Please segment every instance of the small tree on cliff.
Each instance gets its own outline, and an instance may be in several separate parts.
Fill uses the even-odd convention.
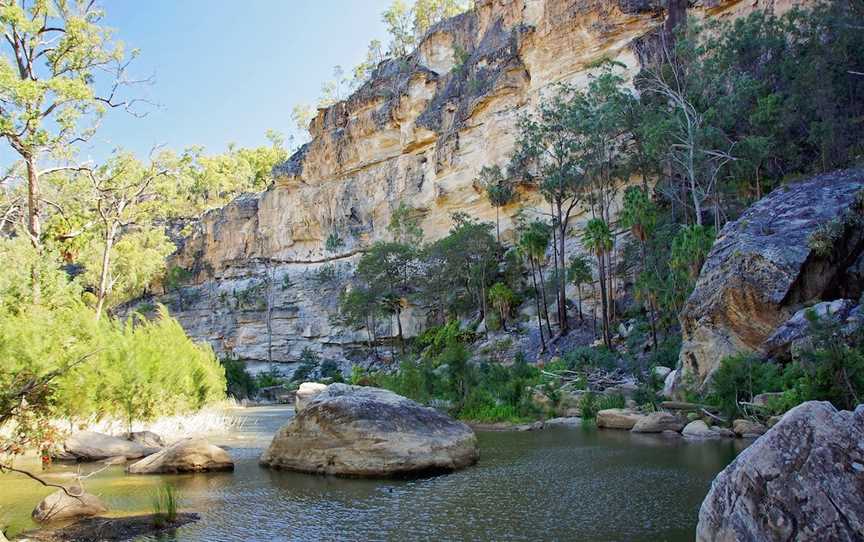
[[[0,25],[6,38],[0,46],[5,49],[0,57],[0,135],[23,161],[27,191],[27,234],[33,246],[41,252],[43,247],[41,182],[45,175],[60,170],[82,169],[78,166],[39,166],[47,158],[56,162],[71,159],[74,146],[91,138],[108,108],[125,108],[131,112],[138,101],[121,98],[121,90],[134,82],[127,79],[126,72],[130,62],[138,54],[134,49],[128,57],[122,43],[115,41],[110,30],[99,25],[103,12],[95,3],[78,0],[59,2],[6,0],[0,3]],[[33,268],[34,298],[39,299],[38,269]]]
[[[504,175],[499,166],[484,166],[479,173],[478,180],[480,184],[485,190],[488,198],[491,204],[496,209],[496,238],[499,244],[501,243],[500,234],[500,208],[505,206],[513,201],[516,195],[514,186]]]
[[[541,349],[545,350],[546,346],[543,331],[541,316],[545,317],[548,333],[551,338],[551,325],[549,320],[545,289],[545,283],[542,270],[542,263],[545,259],[545,255],[551,238],[549,225],[536,220],[528,224],[520,225],[518,242],[517,247],[521,254],[528,260],[531,272],[541,343]],[[538,270],[540,277],[540,285],[538,289],[537,278]],[[542,312],[540,302],[541,298],[543,303]]]

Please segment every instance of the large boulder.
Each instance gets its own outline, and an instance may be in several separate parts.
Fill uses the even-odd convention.
[[[862,213],[860,192],[864,187],[864,170],[831,173],[778,188],[747,210],[739,219],[724,226],[706,260],[693,291],[680,314],[683,340],[676,379],[702,386],[725,357],[742,352],[759,352],[764,342],[776,329],[805,304],[826,299],[848,298],[857,299],[861,294],[862,284],[845,276],[864,251],[864,229],[856,225]]]
[[[260,463],[268,467],[314,473],[364,477],[398,476],[427,471],[448,471],[474,464],[478,457],[476,436],[468,426],[451,418],[440,412],[383,389],[333,384],[315,397],[286,425],[277,432],[270,446],[261,456]]]
[[[233,470],[234,466],[232,459],[226,451],[209,443],[205,438],[189,438],[180,441],[163,450],[129,466],[127,470],[130,474],[153,474],[168,473],[172,474],[194,472],[219,471]]]
[[[106,512],[107,508],[97,496],[87,493],[80,486],[74,486],[64,490],[60,489],[44,498],[36,507],[31,514],[34,521],[41,523],[92,516]]]
[[[596,413],[596,427],[603,428],[625,430],[631,430],[643,417],[642,415],[627,409],[605,409]]]
[[[315,382],[303,382],[299,387],[295,394],[295,412],[298,413],[304,409],[313,398],[322,392],[327,388],[327,385]]]
[[[660,411],[653,412],[643,417],[632,427],[631,431],[635,433],[660,433],[667,431],[679,432],[684,428],[685,424],[680,417],[668,412]]]
[[[61,450],[55,454],[55,458],[61,460],[80,461],[84,462],[95,461],[122,456],[128,460],[141,458],[158,452],[161,448],[154,446],[149,446],[136,442],[91,431],[84,431],[71,434],[63,443]]]
[[[854,413],[846,411],[839,412],[826,402],[807,402],[791,410],[776,425],[744,451],[716,477],[700,509],[697,536],[698,541],[758,540],[763,541],[813,541],[830,540],[847,541],[864,540],[864,405],[858,407]]]

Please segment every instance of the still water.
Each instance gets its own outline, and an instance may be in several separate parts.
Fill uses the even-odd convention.
[[[113,467],[86,481],[87,490],[101,496],[113,513],[150,512],[152,492],[167,481],[176,486],[182,495],[182,509],[200,513],[202,520],[158,539],[162,541],[403,540],[443,541],[448,540],[514,540],[693,541],[699,506],[714,476],[740,452],[740,441],[689,442],[682,439],[607,430],[562,428],[533,432],[479,432],[481,459],[477,466],[447,475],[411,481],[350,480],[266,470],[259,467],[256,460],[274,433],[291,415],[291,410],[278,408],[252,408],[238,411],[245,423],[230,435],[212,438],[217,443],[228,446],[237,466],[233,473],[168,476],[125,476],[121,467]],[[11,534],[34,527],[28,515],[40,498],[50,492],[17,475],[0,475],[0,524],[11,525]]]

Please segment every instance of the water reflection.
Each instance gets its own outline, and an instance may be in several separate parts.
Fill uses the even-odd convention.
[[[184,507],[202,514],[202,520],[160,540],[195,541],[248,540],[579,540],[692,540],[699,506],[714,475],[740,451],[740,441],[687,442],[679,437],[631,434],[627,432],[561,428],[532,433],[494,432],[480,434],[481,458],[477,466],[453,474],[416,480],[377,481],[340,479],[261,469],[256,460],[276,429],[287,419],[287,412],[277,409],[250,409],[243,412],[248,419],[239,432],[224,440],[236,462],[235,473],[170,476],[124,476],[121,468],[113,468],[90,481],[87,488],[102,495],[111,509],[120,512],[147,511],[152,490],[168,480],[182,491]],[[29,527],[29,511],[47,490],[8,475],[1,478],[0,511],[16,530]]]

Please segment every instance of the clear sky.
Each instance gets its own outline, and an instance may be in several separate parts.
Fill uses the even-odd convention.
[[[89,148],[82,149],[82,157],[102,158],[119,145],[144,157],[153,145],[162,144],[178,150],[194,144],[204,145],[208,152],[222,152],[231,141],[245,147],[266,144],[265,131],[271,128],[288,135],[292,131],[291,110],[295,103],[316,103],[322,82],[332,77],[333,67],[339,63],[347,72],[364,58],[368,41],[376,37],[386,43],[386,32],[379,16],[391,0],[104,0],[107,26],[113,27],[128,47],[142,50],[131,71],[133,76],[155,76],[155,84],[138,90],[136,94],[161,104],[141,120],[120,111],[112,111]]]

